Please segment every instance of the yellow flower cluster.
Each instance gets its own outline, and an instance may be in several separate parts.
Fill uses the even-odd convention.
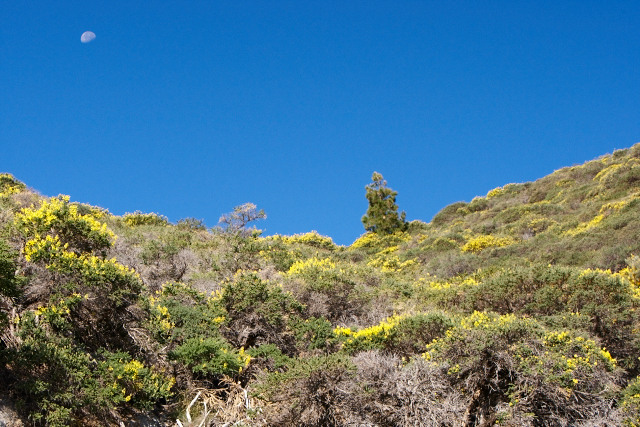
[[[372,232],[367,232],[353,242],[349,249],[368,248],[374,248],[386,246],[397,245],[401,243],[409,241],[412,237],[410,235],[404,232],[398,232],[388,235],[383,235]]]
[[[30,262],[36,262],[44,258],[48,259],[52,256],[58,255],[68,248],[68,244],[62,244],[58,236],[52,236],[48,235],[44,238],[39,236],[26,242],[24,250],[25,259]]]
[[[18,230],[27,235],[37,235],[41,233],[48,233],[52,230],[59,231],[65,227],[69,227],[86,230],[86,232],[91,233],[98,238],[112,244],[115,240],[115,235],[112,231],[108,229],[106,224],[99,221],[92,215],[78,213],[78,206],[69,204],[69,196],[62,195],[52,199],[44,200],[39,208],[24,208],[16,215],[15,224]]]
[[[42,316],[46,322],[50,322],[53,319],[59,318],[61,316],[69,315],[73,306],[84,298],[78,293],[74,293],[68,297],[59,299],[57,303],[51,303],[47,306],[40,306],[33,312],[35,316],[39,317]]]
[[[117,393],[121,393],[124,401],[128,402],[135,395],[141,392],[145,394],[169,396],[171,388],[175,385],[175,378],[166,376],[161,373],[155,372],[151,369],[146,367],[143,363],[135,359],[127,361],[121,359],[110,363],[103,362],[103,366],[110,372],[115,373],[115,380],[110,387]]]
[[[563,234],[567,236],[575,236],[582,233],[586,232],[598,226],[598,225],[606,216],[602,214],[600,214],[595,217],[589,221],[580,224],[574,228],[566,231]]]
[[[621,200],[617,202],[608,203],[604,204],[600,209],[599,213],[601,214],[605,214],[610,211],[615,211],[623,209],[629,202],[631,200]]]
[[[545,230],[551,226],[557,224],[557,221],[547,218],[542,217],[533,219],[529,222],[528,227],[536,234],[541,232]]]
[[[290,268],[287,274],[291,276],[296,275],[302,275],[309,272],[319,272],[331,270],[336,268],[335,263],[328,258],[320,259],[313,257],[303,261],[296,261]]]
[[[379,253],[377,256],[367,263],[367,265],[376,268],[380,268],[381,271],[390,273],[399,272],[408,267],[415,264],[415,260],[410,259],[405,261],[401,261],[397,255],[385,256]]]
[[[464,252],[468,252],[477,253],[487,248],[496,247],[502,247],[510,245],[516,242],[515,240],[509,237],[497,237],[490,235],[482,235],[477,237],[469,239],[466,243],[461,249]]]
[[[620,168],[624,165],[621,164],[613,164],[601,170],[592,180],[601,182],[605,180],[609,176],[613,174]]]
[[[74,252],[67,251],[68,244],[62,244],[58,236],[47,236],[43,238],[38,236],[28,241],[25,246],[25,258],[31,262],[45,261],[47,269],[64,273],[78,273],[87,279],[106,277],[110,277],[114,275],[133,281],[139,281],[140,277],[134,270],[118,263],[115,258],[105,260],[101,258],[92,255],[84,254],[79,255]]]
[[[168,224],[167,218],[161,215],[154,213],[149,213],[135,212],[133,213],[127,213],[123,216],[123,220],[125,224],[131,227],[143,225],[164,225]]]
[[[560,347],[573,349],[574,353],[572,357],[568,357],[563,356],[568,370],[573,371],[579,366],[593,367],[598,365],[598,359],[606,364],[610,370],[616,367],[617,362],[604,347],[600,348],[593,340],[585,338],[581,336],[574,336],[566,331],[560,332],[555,331],[547,334],[544,338],[544,346],[551,348],[555,348]],[[575,353],[579,352],[585,354],[585,356],[580,356]]]
[[[239,371],[240,372],[242,372],[243,368],[246,368],[249,364],[251,360],[251,356],[245,352],[245,351],[244,347],[241,347],[238,352],[238,358],[243,366],[240,366]]]
[[[349,337],[344,344],[350,344],[357,340],[360,340],[372,342],[379,342],[388,339],[392,331],[405,316],[394,315],[384,320],[377,325],[362,329],[358,331],[353,331],[347,327],[336,327],[333,332],[338,337],[342,336]]]
[[[154,315],[154,319],[160,327],[161,331],[166,333],[175,327],[175,323],[171,321],[171,317],[169,312],[168,307],[162,305],[158,303],[158,299],[152,296],[149,299],[151,310]]]
[[[489,191],[486,196],[487,199],[490,199],[501,195],[505,193],[505,189],[503,187],[499,187]]]
[[[315,230],[310,232],[301,234],[297,234],[292,236],[282,236],[280,237],[283,242],[289,244],[293,244],[297,243],[304,244],[316,247],[325,248],[329,249],[334,247],[335,245],[333,241],[330,237],[321,235]]]
[[[27,187],[23,183],[19,181],[12,175],[8,173],[0,173],[0,197],[6,197],[12,194],[17,194]]]
[[[451,288],[452,284],[450,282],[433,280],[428,280],[425,278],[420,278],[416,284],[419,287],[423,288],[427,287],[431,290],[445,290]]]
[[[502,330],[514,324],[532,324],[531,319],[517,317],[515,314],[495,315],[490,315],[485,312],[474,311],[471,315],[459,319],[458,325],[446,331],[444,337],[439,339],[435,339],[426,346],[426,352],[420,356],[427,361],[431,360],[441,344],[442,341],[458,339],[466,335],[468,331],[480,329],[489,330]]]

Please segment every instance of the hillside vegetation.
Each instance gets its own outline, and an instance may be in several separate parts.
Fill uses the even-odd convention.
[[[192,217],[172,225],[163,215],[137,212],[116,217],[103,208],[70,202],[69,196],[43,197],[9,174],[0,174],[0,404],[15,413],[14,423],[28,425],[172,425],[323,426],[360,425],[491,426],[640,425],[640,148],[639,144],[578,166],[564,168],[535,182],[504,185],[470,201],[448,205],[429,222],[406,222],[395,206],[395,195],[377,173],[366,191],[371,207],[363,219],[367,231],[350,246],[340,246],[318,233],[263,237],[253,224],[266,215],[248,202],[223,217],[219,227],[209,228]]]

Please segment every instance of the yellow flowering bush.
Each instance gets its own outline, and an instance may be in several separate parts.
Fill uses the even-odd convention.
[[[25,184],[17,180],[12,174],[6,173],[0,173],[0,197],[5,197],[18,193],[22,191],[26,188]]]
[[[115,240],[115,234],[107,228],[106,224],[99,221],[91,214],[83,214],[79,212],[78,206],[69,203],[69,196],[62,195],[42,202],[39,208],[24,208],[15,216],[14,225],[26,237],[35,237],[48,235],[57,236],[64,244],[69,244],[72,250],[79,251],[85,251],[104,250],[112,245]]]
[[[391,246],[395,246],[411,240],[411,236],[405,232],[396,232],[392,234],[381,234],[373,232],[367,232],[353,242],[349,249],[375,249],[379,250]]]
[[[410,259],[403,261],[396,255],[387,255],[379,254],[366,264],[371,267],[378,268],[384,273],[395,273],[400,272],[415,264],[415,260]]]
[[[606,180],[610,175],[615,174],[617,170],[621,168],[623,165],[619,163],[615,163],[603,169],[597,174],[595,176],[592,180],[601,182]]]
[[[159,399],[166,399],[172,395],[171,390],[175,384],[175,378],[146,366],[140,361],[123,352],[111,353],[103,351],[100,355],[103,360],[98,364],[98,371],[108,387],[104,387],[104,392],[108,394],[111,401],[115,404],[120,404],[130,402],[137,406],[148,409]]]
[[[230,349],[227,343],[220,338],[212,337],[194,337],[186,340],[179,346],[170,352],[169,356],[173,359],[179,361],[187,366],[195,373],[217,375],[226,375],[233,376],[242,372],[249,364],[251,359],[250,355],[245,352],[243,347],[238,350]]]
[[[326,272],[336,268],[336,265],[330,258],[320,259],[314,257],[306,260],[297,261],[292,265],[287,273],[290,276],[301,276],[310,275],[315,276],[322,275],[323,272]]]
[[[334,329],[334,334],[339,338],[344,339],[343,344],[345,350],[350,352],[375,348],[383,348],[386,341],[390,339],[394,329],[404,317],[402,316],[394,315],[384,320],[378,324],[370,327],[355,331],[345,327],[338,327]]]
[[[336,246],[332,239],[330,237],[321,235],[315,230],[310,232],[301,234],[297,234],[292,236],[281,236],[282,242],[289,244],[302,244],[318,248],[325,249],[334,249]]]
[[[165,216],[159,215],[155,213],[144,213],[137,211],[133,213],[126,213],[123,217],[123,222],[127,225],[131,227],[146,225],[168,225],[168,220]]]
[[[464,252],[469,252],[476,253],[480,252],[485,249],[495,247],[503,247],[508,246],[515,243],[515,239],[508,237],[498,237],[490,235],[481,235],[481,236],[470,238],[466,243],[461,249]]]
[[[68,244],[62,244],[58,236],[48,236],[44,238],[37,236],[25,244],[25,257],[28,261],[36,263],[43,262],[48,270],[70,276],[81,278],[80,284],[88,289],[95,288],[109,288],[108,298],[114,301],[119,301],[123,297],[133,291],[137,291],[142,285],[139,275],[132,269],[118,263],[115,259],[105,259],[89,254],[79,254],[67,250]]]
[[[487,193],[486,198],[489,199],[499,196],[505,193],[505,189],[502,187],[498,187],[491,190]]]
[[[580,223],[576,227],[565,231],[563,234],[567,236],[575,236],[579,234],[584,233],[598,226],[605,217],[605,214],[599,214],[587,222]]]

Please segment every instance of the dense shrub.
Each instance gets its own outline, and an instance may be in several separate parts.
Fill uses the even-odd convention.
[[[0,295],[11,296],[13,297],[18,295],[20,286],[23,281],[21,277],[16,277],[17,261],[17,252],[13,250],[5,240],[0,239]]]
[[[298,426],[334,426],[345,425],[344,418],[345,414],[340,410],[346,395],[341,386],[349,381],[353,375],[355,368],[347,357],[338,354],[334,355],[295,359],[290,365],[288,370],[284,372],[272,372],[262,377],[257,386],[258,396],[267,402],[280,403],[276,405],[268,405],[264,408],[267,425]]]
[[[284,353],[292,353],[295,348],[295,338],[289,327],[289,321],[298,316],[304,308],[290,293],[285,293],[279,285],[259,278],[256,274],[248,273],[240,273],[235,276],[233,280],[224,283],[219,295],[221,306],[226,310],[228,318],[224,325],[223,332],[228,341],[237,347],[242,347],[246,349],[263,344],[276,344]]]
[[[525,414],[531,414],[537,420],[553,420],[559,425],[584,423],[597,417],[610,414],[619,377],[616,362],[607,351],[600,347],[592,340],[564,331],[554,331],[546,332],[536,321],[511,315],[497,316],[476,312],[469,316],[462,318],[457,326],[449,330],[442,339],[435,340],[428,345],[424,358],[446,368],[452,383],[463,387],[465,394],[469,396],[466,423],[490,425],[498,420],[507,421],[516,415],[526,418]]]
[[[168,220],[165,216],[159,215],[155,213],[144,213],[137,211],[133,213],[126,213],[123,217],[123,222],[127,225],[131,227],[144,226],[163,226],[169,224]]]

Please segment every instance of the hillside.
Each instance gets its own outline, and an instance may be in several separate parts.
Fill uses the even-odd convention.
[[[361,425],[515,426],[640,425],[640,215],[640,144],[580,165],[564,168],[534,182],[504,185],[470,201],[448,205],[429,222],[413,221],[404,230],[388,234],[367,232],[346,248],[315,232],[291,236],[262,236],[255,226],[262,214],[251,203],[236,208],[214,229],[191,217],[171,225],[163,215],[137,212],[116,217],[103,208],[70,202],[68,196],[44,197],[9,174],[0,174],[0,398],[0,425],[6,410],[26,425],[176,425],[283,425],[298,426]]]

